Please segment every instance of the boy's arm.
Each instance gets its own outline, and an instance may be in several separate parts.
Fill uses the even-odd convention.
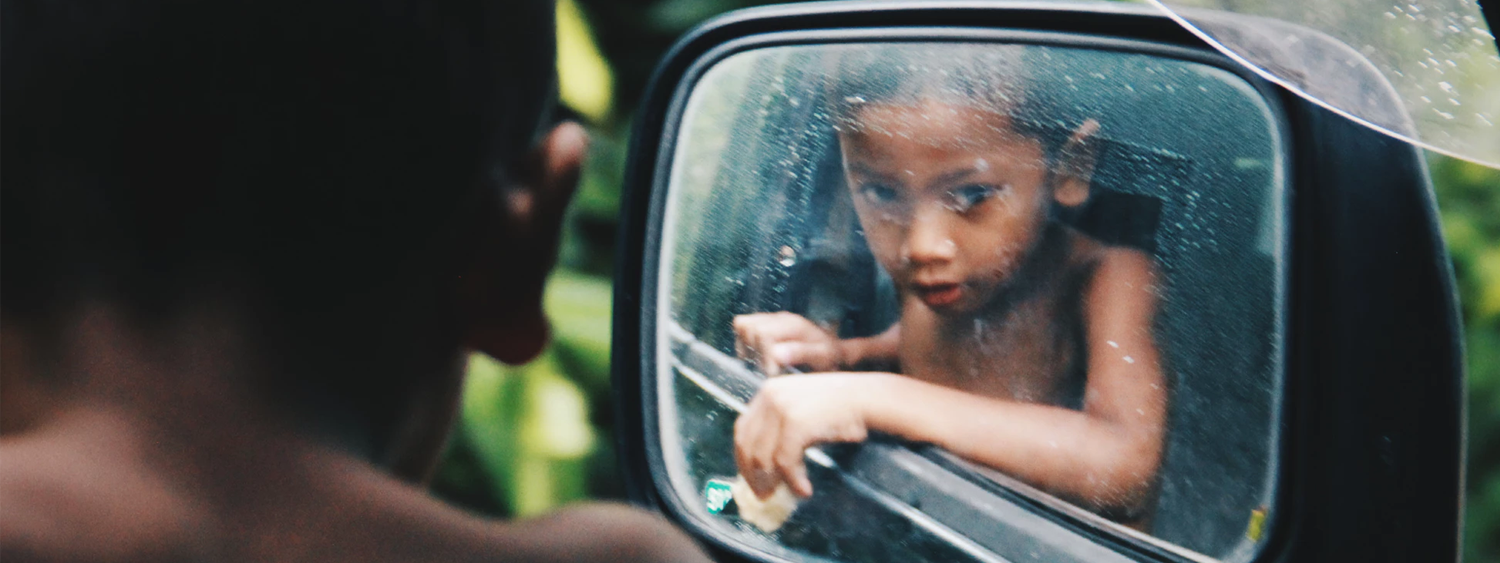
[[[900,325],[899,321],[880,334],[868,337],[847,339],[841,342],[844,352],[845,366],[851,366],[870,361],[894,361],[898,356],[898,348],[900,340]]]
[[[827,329],[797,314],[788,312],[774,312],[741,315],[734,318],[733,325],[736,335],[737,353],[741,358],[755,362],[768,376],[777,376],[790,366],[805,366],[814,371],[830,371],[853,366],[865,361],[895,359],[899,340],[899,322],[883,333],[872,337],[842,340]]]
[[[1095,509],[1133,507],[1149,492],[1160,460],[1166,409],[1166,391],[1151,331],[1155,307],[1153,267],[1144,254],[1111,254],[1100,267],[1086,297],[1089,372],[1083,411],[990,398],[893,374],[837,374],[825,376],[788,378],[768,382],[736,427],[737,457],[755,491],[767,494],[783,479],[799,494],[812,494],[801,457],[806,446],[820,442],[862,440],[870,429],[942,446],[962,457],[998,469],[1041,488],[1069,496]]]

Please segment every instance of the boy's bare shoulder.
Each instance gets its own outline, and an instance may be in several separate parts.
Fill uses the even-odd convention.
[[[226,473],[198,464],[195,474],[218,475],[219,486],[185,489],[157,467],[148,467],[128,448],[114,448],[94,442],[9,436],[0,446],[0,545],[4,561],[194,561],[207,559],[301,561],[512,561],[517,562],[708,561],[692,540],[657,516],[618,505],[583,505],[531,520],[500,522],[464,513],[357,460],[316,449],[294,457],[306,463],[261,463],[259,471]]]
[[[301,559],[309,561],[400,561],[406,563],[418,561],[597,562],[627,561],[698,562],[708,560],[691,540],[663,520],[642,511],[617,505],[588,504],[567,508],[545,516],[519,521],[496,521],[469,514],[438,501],[422,491],[366,469],[355,467],[343,471],[345,484],[333,486],[328,495],[330,510],[314,512],[302,531],[326,526],[326,533],[313,535],[325,539],[308,551],[318,555]],[[277,530],[277,537],[297,533],[291,530]]]
[[[1074,275],[1081,276],[1088,300],[1095,303],[1113,302],[1122,297],[1155,294],[1158,271],[1155,260],[1147,253],[1135,248],[1108,244],[1076,231],[1070,231],[1071,239],[1070,268]]]
[[[1133,248],[1100,244],[1097,251],[1087,286],[1087,300],[1095,307],[1103,307],[1113,309],[1125,304],[1126,310],[1136,310],[1143,306],[1149,308],[1157,299],[1158,290],[1157,286],[1158,276],[1156,262],[1146,252]]]
[[[510,525],[517,541],[527,544],[536,555],[535,561],[645,561],[668,562],[707,562],[707,558],[699,547],[682,532],[658,516],[619,504],[588,504],[563,509],[551,515]]]
[[[1121,276],[1146,280],[1155,278],[1156,268],[1155,262],[1147,253],[1134,248],[1119,246],[1102,245],[1099,255],[1099,270],[1101,275]]]
[[[166,561],[203,559],[194,549],[195,528],[201,520],[190,506],[165,487],[113,459],[90,456],[87,451],[24,439],[8,439],[0,448],[0,505],[0,548],[6,561]]]
[[[1120,276],[1153,276],[1155,271],[1155,262],[1146,252],[1130,247],[1113,245],[1102,242],[1084,233],[1069,229],[1068,234],[1070,241],[1071,262],[1074,267],[1093,271],[1095,275]]]

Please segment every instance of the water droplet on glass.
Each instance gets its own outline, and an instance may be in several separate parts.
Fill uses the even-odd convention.
[[[779,264],[785,267],[790,267],[796,264],[796,253],[794,249],[787,245],[783,245],[780,249],[780,253]]]

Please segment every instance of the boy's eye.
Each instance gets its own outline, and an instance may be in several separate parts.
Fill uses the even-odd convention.
[[[1002,188],[986,185],[973,184],[960,187],[949,192],[951,206],[957,211],[963,212],[969,210],[997,194]]]
[[[860,189],[861,196],[871,203],[882,204],[894,202],[897,198],[897,194],[895,190],[888,186],[877,184],[865,184]]]

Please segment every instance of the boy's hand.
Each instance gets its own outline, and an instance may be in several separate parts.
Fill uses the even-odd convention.
[[[863,441],[867,436],[865,397],[879,396],[870,387],[881,384],[881,374],[832,374],[802,375],[768,379],[735,424],[735,451],[738,468],[757,497],[764,499],[774,492],[778,483],[785,482],[794,493],[805,498],[813,493],[803,457],[807,447],[821,443]]]
[[[736,351],[741,358],[754,362],[769,376],[779,376],[787,367],[804,366],[812,371],[833,371],[848,364],[843,344],[838,337],[804,317],[788,312],[743,314],[734,318],[733,325],[736,335]]]

